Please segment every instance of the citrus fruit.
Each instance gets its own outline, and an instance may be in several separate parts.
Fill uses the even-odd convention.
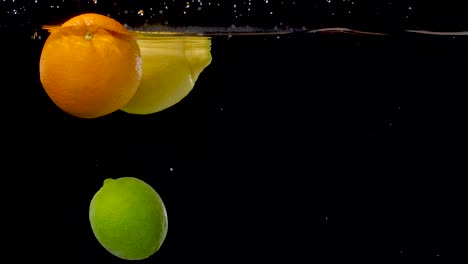
[[[102,246],[112,254],[120,258],[128,260],[139,260],[147,258],[157,251],[161,246],[167,234],[168,223],[166,210],[162,200],[156,191],[149,185],[143,181],[132,177],[124,177],[116,179],[106,179],[102,187],[94,196],[90,204],[89,213],[89,218],[92,230],[95,236]]]
[[[133,114],[150,114],[161,111],[174,105],[179,102],[191,92],[200,73],[211,63],[212,57],[210,51],[211,41],[208,37],[182,36],[159,36],[156,34],[144,33],[138,32],[139,36],[137,41],[140,47],[142,56],[143,73],[141,81],[137,91],[133,98],[121,110]]]
[[[109,114],[125,106],[135,93],[140,82],[142,73],[140,49],[136,40],[137,36],[114,19],[98,14],[89,13],[73,17],[60,26],[44,27],[51,32],[43,47],[40,59],[40,79],[44,89],[53,102],[64,111],[72,115],[83,118],[95,118]]]

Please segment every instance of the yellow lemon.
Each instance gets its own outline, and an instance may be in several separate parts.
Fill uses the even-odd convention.
[[[141,51],[142,61],[142,76],[141,81],[136,93],[128,103],[121,110],[133,114],[150,114],[164,110],[176,104],[186,97],[193,88],[200,74],[211,62],[211,39],[207,37],[193,36],[162,35],[153,33],[139,33],[138,43]]]

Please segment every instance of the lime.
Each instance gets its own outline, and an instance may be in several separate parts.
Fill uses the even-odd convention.
[[[94,235],[103,247],[112,254],[120,258],[128,260],[139,260],[147,258],[159,250],[167,234],[168,223],[166,210],[162,200],[156,191],[149,185],[143,181],[132,177],[125,177],[116,179],[106,179],[103,185],[100,189],[94,196],[90,204],[89,213],[89,218]]]

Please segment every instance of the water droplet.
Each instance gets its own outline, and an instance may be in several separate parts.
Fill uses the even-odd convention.
[[[87,32],[85,36],[86,41],[87,40],[91,40],[93,37],[92,33],[91,32]]]

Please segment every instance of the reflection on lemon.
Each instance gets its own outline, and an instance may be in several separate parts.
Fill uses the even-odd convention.
[[[123,111],[133,114],[151,114],[163,110],[172,106],[182,100],[193,88],[200,74],[211,62],[211,41],[209,37],[193,36],[161,35],[154,33],[144,33],[138,32],[139,36],[138,43],[140,47],[142,58],[142,68],[143,72],[140,84],[136,93],[127,105],[122,108]]]

